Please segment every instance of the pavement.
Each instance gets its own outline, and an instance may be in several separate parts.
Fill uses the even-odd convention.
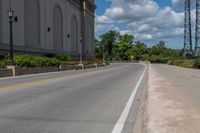
[[[147,133],[200,133],[200,102],[200,72],[199,70],[183,68],[174,66],[158,64],[151,64],[149,71],[149,82],[147,112]]]
[[[152,65],[158,72],[161,76],[168,80],[181,94],[184,97],[196,108],[200,111],[200,70],[196,69],[190,69],[174,66],[164,65],[160,64],[162,65]]]
[[[131,63],[127,64],[113,64],[109,67],[82,71],[76,71],[52,73],[46,74],[23,76],[12,78],[4,78],[0,79],[0,133],[130,133],[133,131],[133,127],[135,120],[135,114],[139,103],[137,100],[131,103],[131,108],[127,111],[125,109],[134,89],[145,69],[145,66],[140,64],[134,64]],[[113,131],[114,127],[118,124],[123,125],[123,129],[117,132]],[[129,114],[128,115],[124,123],[119,119],[125,115],[122,115],[124,111]]]

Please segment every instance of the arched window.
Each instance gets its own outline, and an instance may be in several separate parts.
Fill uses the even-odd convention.
[[[78,54],[78,39],[79,41],[78,36],[78,24],[76,16],[73,16],[71,22],[71,45],[72,53]]]
[[[40,13],[39,4],[39,0],[24,0],[24,15],[25,19],[24,17],[25,29],[25,43],[27,46],[34,47],[39,47],[40,45]]]
[[[63,50],[63,21],[61,8],[59,6],[55,6],[53,13],[53,38],[54,48],[55,50],[59,50],[59,51]]]

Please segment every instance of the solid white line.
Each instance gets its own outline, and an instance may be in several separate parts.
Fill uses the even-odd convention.
[[[143,78],[147,69],[147,67],[146,67],[143,73],[137,83],[127,103],[120,117],[115,125],[115,126],[112,131],[112,133],[121,133],[124,127],[124,125],[128,116],[129,113],[134,100],[137,92],[139,88]]]

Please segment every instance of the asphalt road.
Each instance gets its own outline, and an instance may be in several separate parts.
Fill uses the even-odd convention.
[[[76,71],[56,73],[28,76],[24,76],[13,78],[8,78],[0,79],[0,133],[112,133],[114,127],[121,115],[125,107],[134,88],[145,69],[145,66],[140,64],[112,64],[111,66],[104,68],[81,71]],[[122,132],[125,133],[131,133],[134,123],[134,116],[137,104],[138,103],[134,102],[129,114]]]

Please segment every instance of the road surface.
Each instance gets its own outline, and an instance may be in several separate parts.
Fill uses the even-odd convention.
[[[166,78],[173,86],[177,88],[177,89],[183,96],[185,98],[196,108],[200,111],[200,70],[196,69],[189,69],[175,66],[165,65],[152,65],[159,73],[162,77]]]
[[[147,133],[200,133],[200,96],[199,98],[200,92],[200,71],[193,69],[188,69],[174,66],[158,64],[151,64],[149,70],[149,86],[148,93],[147,120]]]
[[[56,73],[27,76],[0,79],[0,133],[112,133],[113,129],[118,121],[125,107],[134,88],[145,69],[145,66],[140,64],[114,64],[106,68],[95,69],[83,71],[76,71]],[[133,103],[133,105],[126,120],[122,133],[131,133],[134,123],[134,117],[138,101]]]

